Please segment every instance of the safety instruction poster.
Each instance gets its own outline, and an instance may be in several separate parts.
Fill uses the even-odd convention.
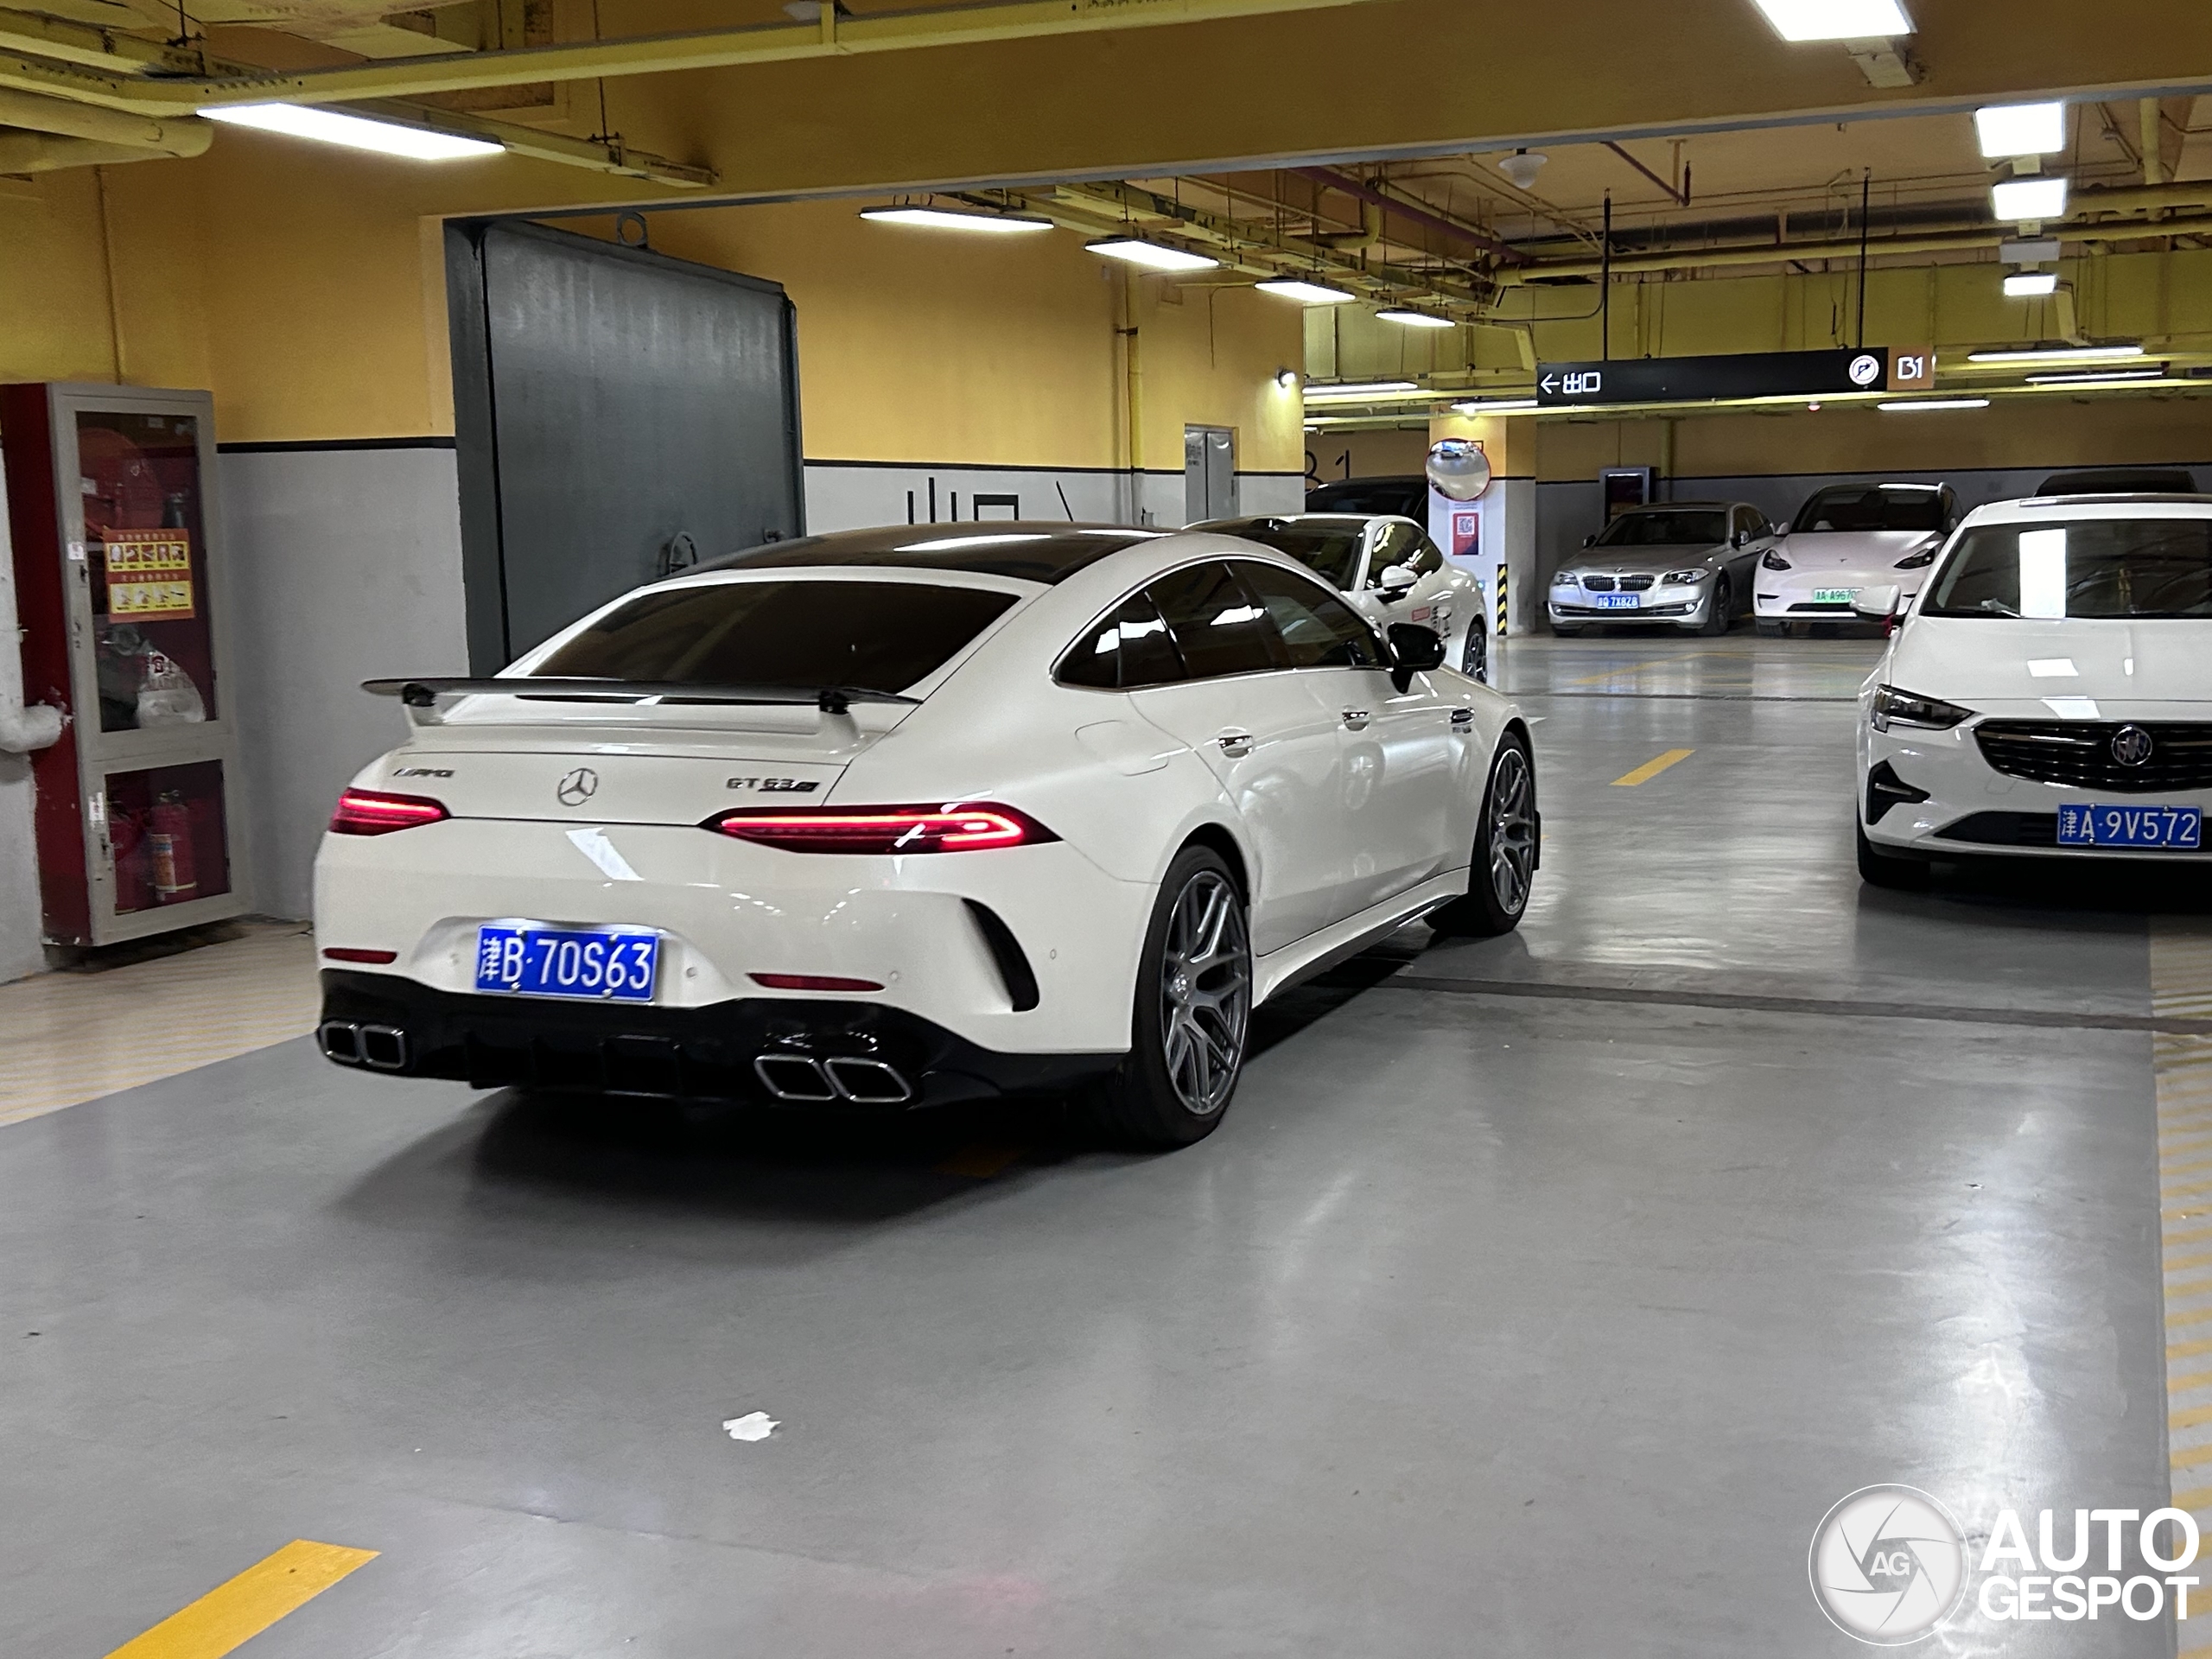
[[[189,619],[195,614],[189,531],[177,528],[111,530],[104,533],[109,619],[139,621]]]

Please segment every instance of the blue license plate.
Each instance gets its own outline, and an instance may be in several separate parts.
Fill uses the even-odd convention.
[[[2061,806],[2058,811],[2058,841],[2063,845],[2196,850],[2201,848],[2202,810],[2195,806],[2097,804]]]
[[[602,1001],[651,1001],[653,998],[660,939],[656,933],[631,930],[561,930],[499,924],[480,925],[475,981],[478,991]]]
[[[1597,609],[1628,609],[1639,607],[1641,595],[1632,593],[1592,594]]]

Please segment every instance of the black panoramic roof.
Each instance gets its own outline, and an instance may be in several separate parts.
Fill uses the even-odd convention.
[[[988,521],[868,528],[772,543],[696,565],[694,569],[884,567],[972,573],[1054,584],[1112,553],[1166,532],[1125,527],[1048,521]]]

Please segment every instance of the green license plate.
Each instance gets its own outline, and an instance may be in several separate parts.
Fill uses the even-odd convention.
[[[1853,601],[1856,590],[1853,588],[1817,588],[1813,591],[1812,601],[1815,603],[1834,603],[1848,604]]]

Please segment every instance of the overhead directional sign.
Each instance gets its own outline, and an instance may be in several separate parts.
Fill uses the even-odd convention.
[[[1541,364],[1535,385],[1540,406],[1548,408],[1694,402],[1772,397],[1817,397],[1893,390],[1889,348],[1878,346],[1789,353],[1752,353]]]

